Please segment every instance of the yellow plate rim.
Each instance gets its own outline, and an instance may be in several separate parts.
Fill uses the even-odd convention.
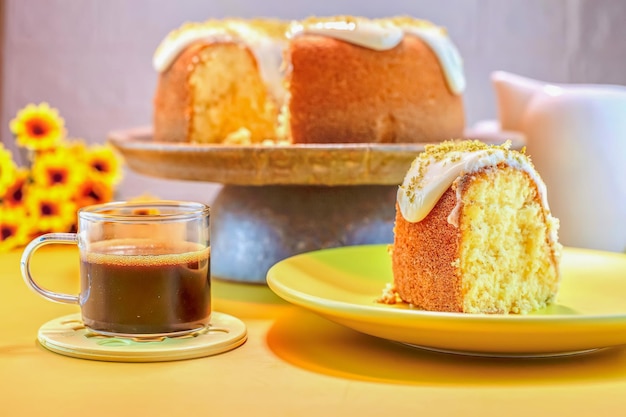
[[[301,260],[310,258],[339,257],[349,251],[362,251],[370,254],[386,251],[387,245],[363,245],[319,250],[293,256],[277,263],[267,272],[267,285],[279,296],[289,302],[315,312],[340,323],[359,330],[364,325],[396,326],[410,331],[417,330],[436,330],[460,329],[459,334],[471,334],[474,330],[488,334],[503,333],[502,337],[526,333],[550,335],[573,335],[579,333],[592,337],[598,337],[604,341],[590,341],[574,349],[568,348],[567,343],[563,341],[563,351],[605,347],[609,345],[626,344],[626,313],[602,314],[556,314],[506,315],[433,312],[414,309],[400,309],[382,304],[361,304],[357,302],[328,298],[305,285],[295,285],[283,276],[280,270]],[[626,255],[575,248],[564,248],[564,256],[582,255],[614,258],[626,266]],[[409,340],[393,340],[420,345],[421,339],[417,336]],[[433,348],[455,350],[446,344],[424,345]],[[538,352],[543,350],[542,343],[537,342],[532,345],[531,351]],[[496,348],[492,350],[512,352],[518,351],[515,347]],[[368,328],[368,333],[378,337],[377,331]],[[560,344],[553,340],[549,352]],[[481,344],[476,342],[474,348],[468,348],[468,351],[479,349]],[[381,292],[385,283],[389,281],[390,274],[387,280],[381,279]],[[606,342],[606,336],[611,333],[610,342]],[[408,320],[412,321],[410,325],[402,324]],[[368,257],[364,255],[364,262],[368,262]],[[626,281],[626,268],[623,276]]]

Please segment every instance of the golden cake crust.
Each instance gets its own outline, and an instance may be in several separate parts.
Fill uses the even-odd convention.
[[[203,42],[196,42],[185,49],[166,71],[160,73],[154,98],[154,141],[187,142],[189,133],[191,116],[191,89],[188,81],[189,75],[193,70],[197,57],[201,50],[211,45]]]
[[[294,143],[363,142],[383,143],[398,142],[433,142],[461,136],[464,128],[464,113],[461,95],[454,94],[449,90],[439,61],[430,48],[419,38],[407,35],[397,47],[387,51],[376,51],[324,36],[304,35],[293,38],[287,55],[293,69],[288,76],[291,99],[289,103],[291,138]]]
[[[460,234],[459,229],[448,223],[447,217],[456,204],[456,192],[450,187],[427,216],[420,222],[408,222],[396,207],[396,213],[392,254],[392,267],[395,288],[402,299],[418,308],[431,311],[463,312],[463,299],[460,274],[457,265]]]

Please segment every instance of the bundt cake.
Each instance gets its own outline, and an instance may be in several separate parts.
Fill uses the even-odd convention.
[[[465,125],[462,93],[465,86],[461,57],[445,30],[428,22],[406,17],[376,19],[342,16],[293,21],[228,19],[186,24],[169,34],[156,49],[153,64],[159,75],[154,102],[154,140],[205,143],[257,143],[266,141],[295,143],[398,142],[416,142],[437,141],[461,136]]]
[[[527,313],[544,307],[555,299],[559,285],[559,263],[561,246],[558,242],[558,220],[552,216],[548,204],[546,187],[526,154],[510,149],[510,143],[497,146],[475,141],[446,141],[437,145],[427,145],[424,152],[415,159],[398,190],[393,243],[390,247],[394,283],[384,292],[383,301],[393,303],[395,297],[420,309],[435,311],[475,313]]]

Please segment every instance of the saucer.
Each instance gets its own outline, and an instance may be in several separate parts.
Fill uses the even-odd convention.
[[[247,338],[247,332],[245,324],[237,318],[220,312],[212,312],[210,325],[203,329],[183,336],[163,337],[147,339],[106,336],[89,330],[82,322],[80,313],[60,317],[46,323],[39,329],[38,340],[42,346],[53,352],[72,357],[84,359],[121,362],[150,362],[171,361],[204,357],[223,353],[236,348],[244,343]]]

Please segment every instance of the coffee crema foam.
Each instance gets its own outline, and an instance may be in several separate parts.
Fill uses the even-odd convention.
[[[137,239],[125,238],[91,243],[81,255],[82,261],[94,264],[105,264],[123,266],[164,266],[196,263],[210,258],[210,248],[197,243],[184,241],[174,242],[155,241],[150,239]]]

